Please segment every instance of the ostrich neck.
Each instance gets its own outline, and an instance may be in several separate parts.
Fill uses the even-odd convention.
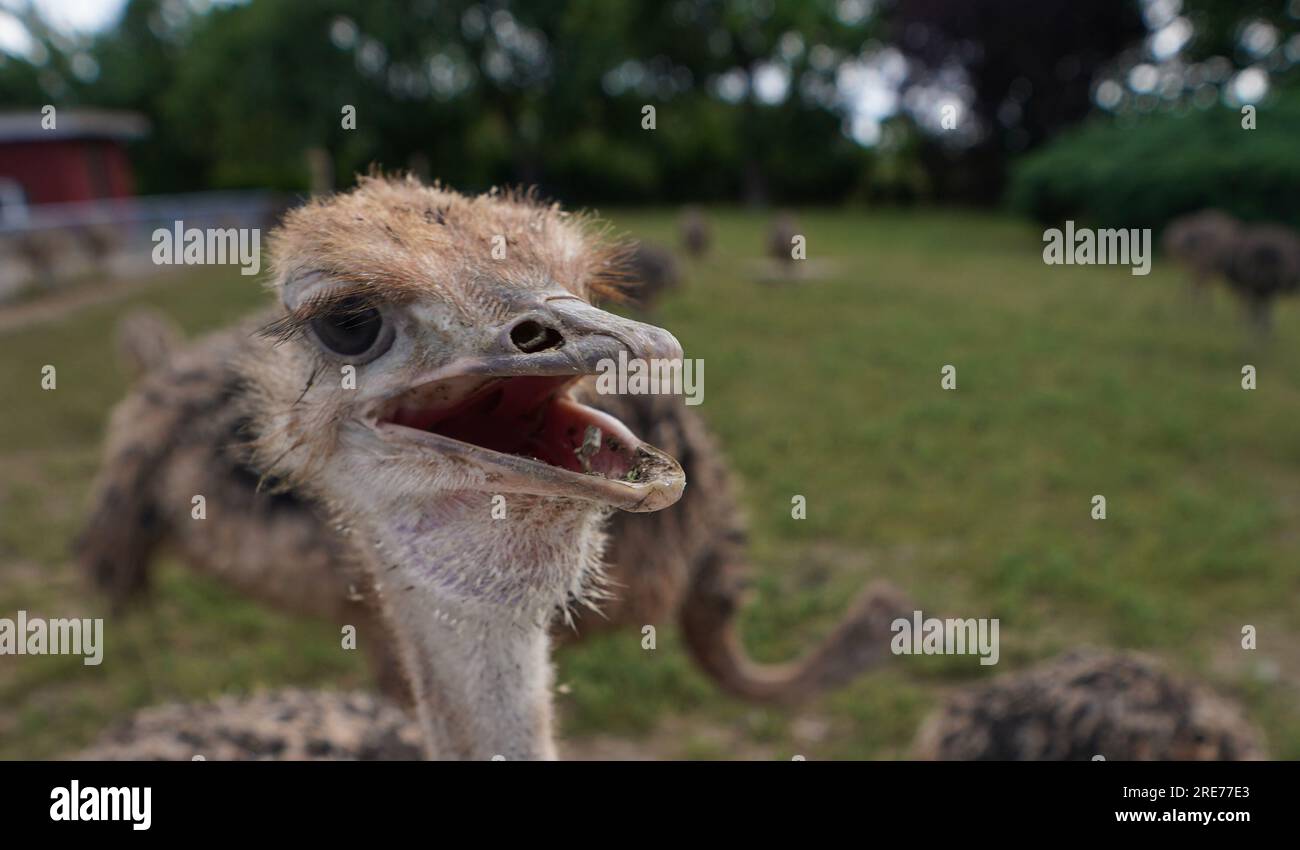
[[[369,558],[386,617],[399,644],[415,698],[429,756],[436,759],[555,759],[552,725],[552,670],[550,660],[549,626],[557,610],[582,593],[598,572],[604,540],[601,526],[607,513],[591,502],[512,495],[505,516],[493,516],[488,495],[465,492],[391,514],[374,523]]]
[[[510,760],[547,760],[556,758],[552,727],[552,677],[547,629],[537,623],[500,622],[488,616],[446,614],[446,620],[426,617],[420,626],[401,629],[404,661],[416,701],[418,717],[429,758],[491,760],[495,755]],[[409,617],[413,607],[417,617],[439,603],[417,589],[400,593],[392,606],[400,617]]]

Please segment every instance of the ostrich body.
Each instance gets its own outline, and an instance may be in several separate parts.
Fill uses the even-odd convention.
[[[773,219],[768,228],[766,250],[768,255],[775,263],[775,273],[771,281],[775,283],[787,280],[794,276],[796,270],[793,239],[799,234],[799,226],[793,215],[788,212],[780,212]]]
[[[681,285],[681,273],[676,259],[670,251],[661,246],[641,241],[634,244],[627,263],[630,295],[638,306],[647,309],[652,308],[664,293]]]
[[[1278,296],[1300,290],[1300,236],[1292,228],[1275,224],[1247,225],[1242,228],[1226,268],[1228,282],[1245,303],[1252,325],[1259,334],[1266,334],[1271,330],[1273,302]]]
[[[1099,755],[1107,760],[1245,760],[1264,757],[1259,735],[1245,720],[1239,708],[1201,686],[1172,677],[1150,658],[1131,654],[1076,652],[1030,670],[994,679],[991,683],[959,692],[921,727],[914,753],[919,758],[935,760],[1090,760]]]
[[[144,587],[152,550],[167,542],[188,562],[275,606],[357,625],[358,641],[379,659],[381,681],[414,699],[428,752],[442,758],[552,758],[550,632],[583,634],[611,624],[654,625],[676,615],[693,655],[724,688],[755,699],[795,700],[844,681],[887,654],[889,622],[907,606],[886,589],[869,589],[834,633],[800,663],[774,668],[748,660],[732,627],[742,588],[743,534],[722,467],[704,429],[678,399],[661,396],[598,396],[589,377],[602,359],[681,357],[677,341],[664,331],[598,310],[587,303],[617,273],[615,254],[581,221],[517,195],[467,197],[412,182],[370,178],[353,191],[290,212],[272,241],[274,286],[282,307],[171,353],[145,375],[113,414],[92,516],[79,553],[88,571],[120,601]],[[590,426],[605,434],[605,445],[587,461],[598,474],[586,474],[576,455]],[[683,474],[674,452],[693,477],[682,505],[665,512],[682,494]],[[497,234],[507,235],[507,260],[489,258]],[[192,517],[195,495],[206,498],[206,519]],[[355,390],[340,381],[343,366],[355,368]],[[604,528],[616,509],[609,546]]]
[[[1205,210],[1175,219],[1168,224],[1162,236],[1162,245],[1166,254],[1190,272],[1194,294],[1203,295],[1207,286],[1212,280],[1225,274],[1240,235],[1241,225],[1235,218],[1219,210]]]
[[[325,760],[389,761],[422,759],[423,747],[419,727],[400,707],[373,694],[284,689],[245,697],[224,696],[207,703],[180,703],[146,708],[101,735],[94,744],[73,756],[76,760],[107,761],[273,760],[278,761]]]
[[[688,255],[699,260],[708,254],[712,243],[712,231],[708,220],[700,207],[692,205],[684,208],[681,214],[679,222],[679,233],[682,246]]]

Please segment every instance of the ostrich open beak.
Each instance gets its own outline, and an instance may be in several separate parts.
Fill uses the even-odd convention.
[[[482,352],[450,362],[376,405],[367,421],[385,440],[454,457],[485,471],[491,483],[504,491],[583,498],[633,512],[660,510],[678,501],[686,479],[678,461],[640,439],[618,419],[575,400],[571,392],[578,380],[616,366],[623,351],[628,360],[681,360],[683,351],[677,340],[665,330],[602,311],[571,295],[556,295],[506,322]]]

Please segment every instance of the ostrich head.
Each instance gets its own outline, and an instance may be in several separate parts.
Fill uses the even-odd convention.
[[[366,178],[357,190],[292,211],[273,241],[274,284],[286,311],[267,331],[278,340],[271,363],[257,362],[250,371],[258,397],[262,457],[274,461],[274,472],[351,514],[390,528],[440,502],[478,493],[486,516],[494,494],[531,506],[600,508],[651,512],[676,502],[685,483],[677,462],[643,442],[616,419],[570,399],[575,384],[621,351],[643,358],[681,358],[680,344],[664,330],[593,308],[587,297],[612,286],[620,271],[618,252],[599,239],[583,221],[520,195],[465,196],[413,182]],[[592,427],[603,437],[592,452],[581,449]]]
[[[545,690],[549,676],[544,643],[514,641],[510,635],[542,635],[554,612],[598,595],[603,521],[612,510],[655,511],[675,503],[685,484],[678,462],[643,442],[618,420],[572,399],[575,384],[624,351],[634,358],[681,358],[681,347],[669,332],[595,309],[587,299],[611,287],[618,273],[618,252],[584,220],[516,193],[466,196],[411,180],[367,178],[352,192],[313,202],[289,214],[272,241],[273,284],[283,305],[283,315],[266,330],[278,344],[247,355],[242,366],[258,435],[255,451],[268,472],[324,502],[357,537],[398,640],[407,644],[407,665],[421,706],[441,754],[548,756],[548,746],[524,741],[548,723],[545,710],[511,709],[493,727],[490,710],[472,692],[496,663],[513,664],[528,691]],[[500,683],[499,693],[521,683]]]

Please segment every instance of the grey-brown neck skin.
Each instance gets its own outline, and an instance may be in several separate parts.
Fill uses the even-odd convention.
[[[609,510],[589,501],[509,493],[494,502],[492,494],[475,491],[444,492],[419,504],[392,505],[388,514],[368,516],[359,526],[383,609],[401,649],[431,759],[555,759],[549,629],[554,618],[566,606],[589,596],[598,583],[604,535],[601,529]]]

